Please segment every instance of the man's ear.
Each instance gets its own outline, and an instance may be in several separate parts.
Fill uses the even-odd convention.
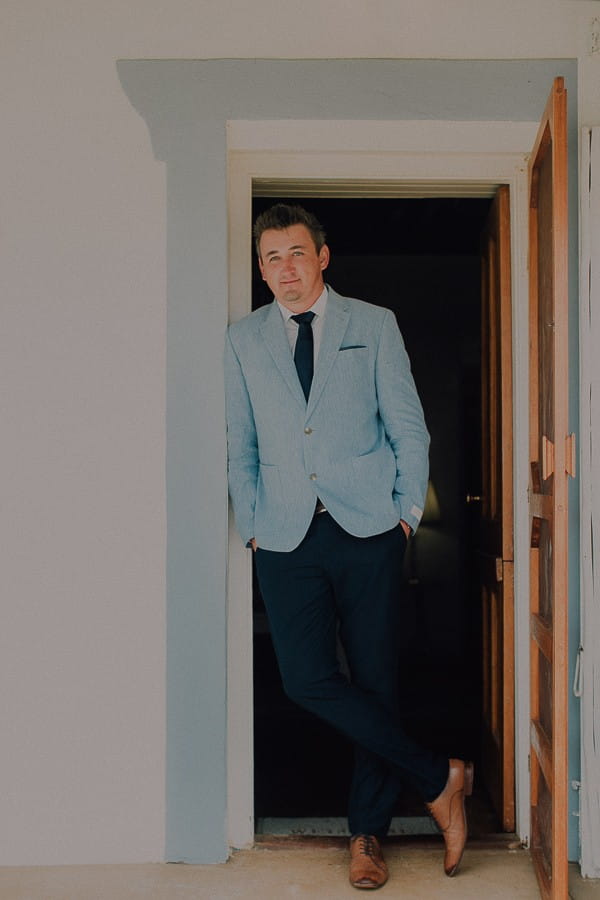
[[[322,271],[328,267],[330,259],[330,252],[328,246],[324,244],[319,254],[319,259]]]

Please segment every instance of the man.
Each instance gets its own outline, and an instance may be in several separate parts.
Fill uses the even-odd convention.
[[[240,535],[255,553],[257,572],[284,687],[291,699],[333,725],[355,743],[355,765],[349,800],[350,882],[357,888],[378,888],[388,879],[379,841],[387,832],[403,777],[418,787],[445,836],[445,867],[448,876],[456,872],[466,840],[464,798],[472,786],[472,765],[421,749],[403,730],[397,713],[397,641],[399,622],[398,588],[407,540],[420,524],[427,482],[429,439],[404,344],[391,311],[339,295],[324,284],[323,275],[330,259],[324,233],[316,218],[300,207],[278,204],[259,216],[254,231],[260,271],[275,300],[229,327],[225,354],[230,492]],[[335,651],[338,630],[347,657],[350,679],[341,673]]]

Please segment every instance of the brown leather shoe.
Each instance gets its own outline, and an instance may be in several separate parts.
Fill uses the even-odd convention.
[[[376,837],[371,835],[360,834],[351,838],[350,845],[351,861],[349,879],[353,887],[360,889],[376,889],[385,884],[388,878],[388,872],[379,843]]]
[[[441,794],[431,803],[426,805],[442,832],[444,837],[446,848],[444,863],[445,874],[451,877],[456,873],[463,854],[467,836],[467,825],[465,809],[465,796],[469,796],[472,792],[473,782],[473,763],[455,759],[449,759],[449,776],[445,787]]]

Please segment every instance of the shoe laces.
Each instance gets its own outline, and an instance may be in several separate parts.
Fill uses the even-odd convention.
[[[371,857],[376,856],[376,849],[375,838],[371,835],[359,835],[356,839],[358,846],[359,853],[366,856]]]

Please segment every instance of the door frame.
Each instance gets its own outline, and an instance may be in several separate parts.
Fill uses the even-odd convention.
[[[538,129],[538,122],[362,121],[337,121],[257,120],[227,122],[228,160],[229,316],[233,322],[251,311],[251,209],[253,185],[259,180],[263,188],[290,195],[419,197],[436,196],[491,197],[500,183],[510,186],[513,331],[513,483],[515,586],[515,685],[529,685],[529,527],[527,502],[529,427],[528,391],[529,365],[528,334],[528,193],[527,160]],[[228,839],[231,847],[249,847],[254,841],[252,693],[252,587],[251,558],[237,534],[230,514],[228,570],[228,689],[227,706]],[[528,757],[529,751],[529,692],[515,690],[516,830],[522,841],[528,842],[530,826]]]
[[[597,263],[600,247],[599,189],[597,174],[600,170],[600,126],[581,130],[580,185],[581,239],[579,279],[580,308],[579,312],[580,384],[579,396],[580,424],[579,456],[580,474],[579,496],[580,504],[580,557],[581,603],[580,642],[574,677],[573,692],[581,701],[581,775],[579,784],[581,825],[580,831],[581,841],[580,863],[582,877],[600,878],[600,851],[597,838],[600,827],[599,799],[600,795],[598,732],[600,724],[600,710],[594,700],[600,683],[599,658],[592,636],[597,634],[600,623],[599,603],[600,591],[593,550],[594,538],[600,524],[600,500],[594,486],[598,484],[600,457],[596,440],[583,439],[597,431],[598,394],[597,390],[598,374],[597,348],[600,331],[597,310],[600,299],[600,282]]]

